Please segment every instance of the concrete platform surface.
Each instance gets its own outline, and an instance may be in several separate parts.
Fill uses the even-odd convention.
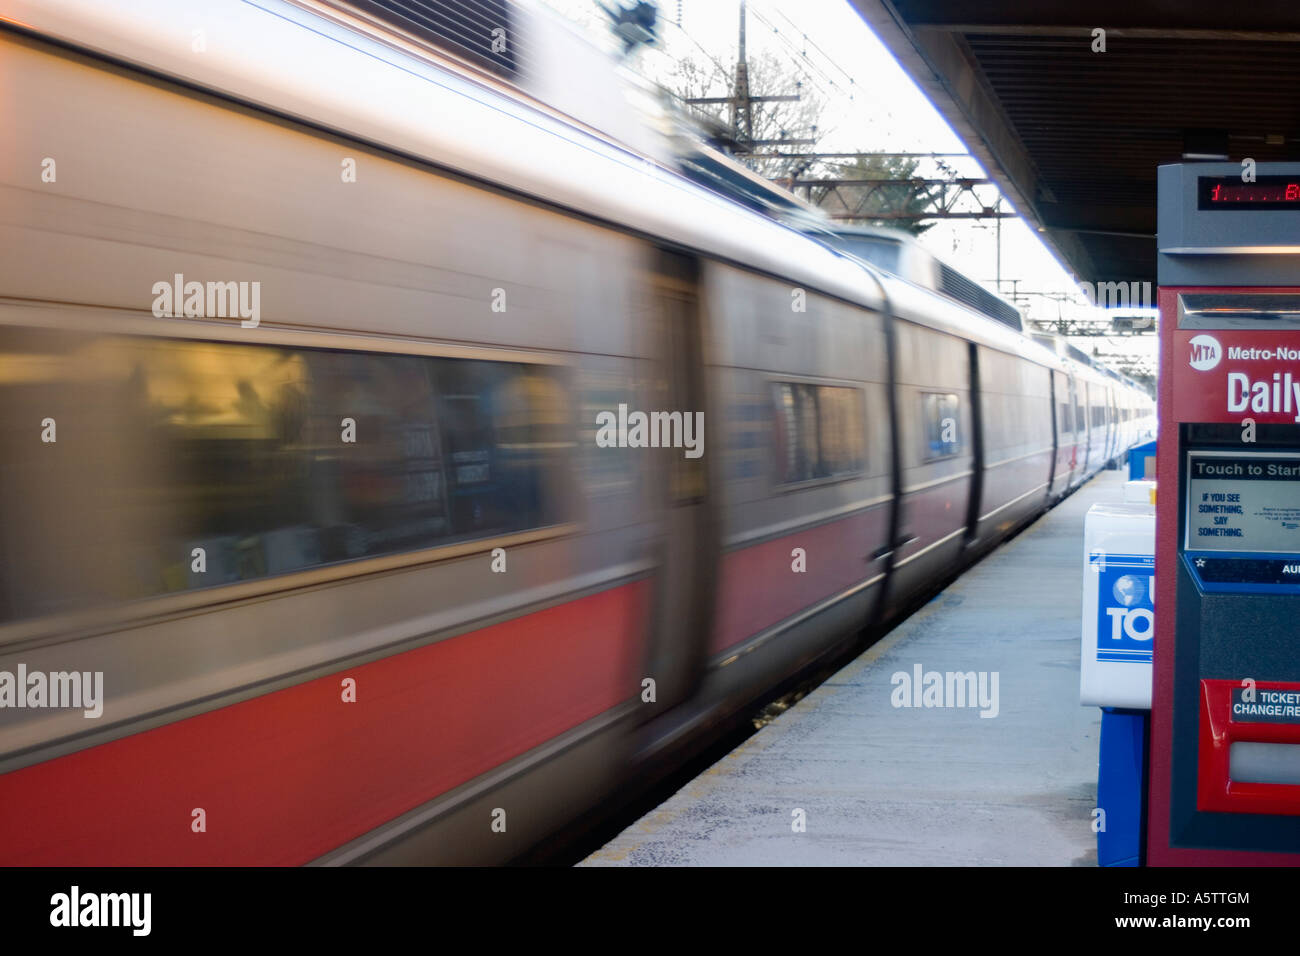
[[[1083,520],[1093,502],[1120,500],[1123,472],[1105,472],[989,556],[852,663],[580,865],[1096,865],[1092,813],[1095,806],[1100,711],[1078,703]],[[948,674],[976,674],[974,702],[960,699],[969,681]],[[942,689],[927,673],[944,674]],[[910,687],[919,668],[922,687]]]

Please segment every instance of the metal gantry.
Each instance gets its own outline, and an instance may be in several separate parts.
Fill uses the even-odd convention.
[[[806,200],[823,208],[831,218],[839,220],[914,221],[930,219],[992,219],[1014,217],[1015,213],[1001,210],[999,198],[995,196],[992,203],[985,202],[975,191],[976,187],[995,186],[992,180],[985,178],[938,178],[915,177],[904,179],[840,178],[812,178],[787,180],[781,183],[797,195],[802,188]],[[972,199],[978,208],[959,209],[958,204],[966,197]],[[876,209],[869,208],[873,197],[878,197]],[[915,208],[919,198],[925,205]]]

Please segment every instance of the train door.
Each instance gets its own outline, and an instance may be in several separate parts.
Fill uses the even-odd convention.
[[[1104,468],[1112,456],[1111,440],[1112,432],[1112,424],[1110,414],[1110,397],[1111,389],[1109,385],[1102,385],[1099,390],[1099,424],[1101,432],[1101,449],[1099,457],[1099,466]]]
[[[1118,414],[1116,400],[1116,389],[1112,386],[1108,386],[1106,407],[1107,421],[1107,461],[1113,460],[1118,452]]]
[[[1060,461],[1058,467],[1058,474],[1063,474],[1066,488],[1072,485],[1077,466],[1076,454],[1077,450],[1075,432],[1075,384],[1072,376],[1067,373],[1058,373],[1058,405],[1061,424],[1060,445]]]
[[[1106,442],[1107,430],[1105,418],[1106,386],[1093,382],[1090,387],[1090,398],[1093,404],[1090,408],[1089,414],[1092,431],[1090,442],[1092,447],[1090,459],[1090,463],[1093,471],[1103,467],[1107,452]]]
[[[1058,373],[1050,368],[1046,370],[1049,380],[1049,413],[1052,421],[1051,436],[1052,453],[1048,479],[1048,491],[1049,501],[1063,490],[1060,478],[1061,460],[1061,452],[1063,440],[1061,424],[1061,416],[1058,411],[1060,404],[1057,388]],[[1068,484],[1068,477],[1064,484]]]
[[[1074,400],[1074,435],[1075,445],[1078,449],[1075,454],[1075,481],[1082,481],[1088,472],[1088,454],[1092,449],[1092,429],[1088,427],[1088,382],[1075,377]]]
[[[710,494],[710,461],[713,455],[707,444],[709,430],[699,429],[699,454],[685,447],[652,447],[650,475],[659,507],[663,508],[662,539],[655,550],[658,557],[650,645],[645,675],[655,681],[655,706],[643,711],[648,718],[688,699],[702,679],[712,615],[714,583],[720,546],[715,494]],[[699,263],[694,257],[661,249],[656,252],[652,282],[656,346],[660,361],[650,394],[654,411],[681,412],[684,430],[687,422],[707,423],[702,317],[699,295]]]
[[[983,414],[983,397],[978,346],[973,342],[968,342],[970,403],[971,409],[971,432],[974,456],[972,466],[971,488],[969,493],[964,542],[967,548],[976,546],[979,521],[985,496],[985,473],[987,457],[987,432]]]
[[[966,340],[906,321],[894,322],[896,346],[895,386],[899,443],[898,462],[898,532],[890,559],[888,591],[892,610],[897,610],[959,561],[968,539],[971,491],[974,484],[976,446],[972,406],[970,349]]]
[[[1099,469],[1105,456],[1105,441],[1106,431],[1104,417],[1104,386],[1092,381],[1089,386],[1089,406],[1088,410],[1089,432],[1089,457],[1090,473]]]

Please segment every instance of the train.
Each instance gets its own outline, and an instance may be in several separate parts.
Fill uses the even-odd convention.
[[[631,104],[644,92],[542,9],[500,0],[429,2],[0,0],[0,76],[7,133],[0,150],[0,857],[4,865],[383,865],[509,862],[687,754],[783,682],[855,646],[1154,432],[1152,399],[1131,380],[1027,337],[987,302],[966,302],[943,277],[873,264],[859,234],[813,235],[703,185],[681,163],[670,134]],[[592,70],[590,82],[559,82],[564,70]]]

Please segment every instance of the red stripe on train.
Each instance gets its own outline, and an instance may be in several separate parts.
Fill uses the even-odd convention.
[[[872,561],[871,553],[887,536],[888,507],[878,505],[843,518],[752,546],[727,552],[722,559],[717,625],[711,638],[710,650],[713,654],[735,645],[823,599],[832,596],[883,570],[883,562]],[[793,572],[792,549],[803,548],[806,559],[805,572]]]
[[[842,518],[751,546],[726,552],[722,558],[716,627],[710,638],[710,653],[720,653],[815,604],[883,572],[885,562],[872,557],[887,536],[888,505],[878,505]],[[899,558],[908,557],[964,525],[969,478],[906,494],[904,501],[904,533],[916,535],[916,541],[899,550]],[[1012,483],[999,474],[993,478],[1004,497],[997,503],[1005,503],[1042,481],[1050,451],[1026,460],[1033,466],[1024,466]],[[792,568],[794,547],[805,551],[806,571],[797,574]],[[998,500],[990,493],[985,500]]]
[[[640,655],[648,584],[636,582],[10,773],[0,778],[0,862],[9,865],[284,865],[305,863],[634,696],[631,667]],[[357,680],[357,703],[341,702],[341,681],[345,676]],[[206,811],[206,833],[191,832],[193,808]]]

